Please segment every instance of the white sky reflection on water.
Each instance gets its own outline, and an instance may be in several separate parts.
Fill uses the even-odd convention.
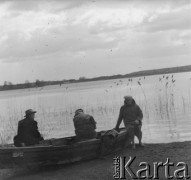
[[[163,76],[163,75],[141,77],[133,78],[131,83],[128,79],[120,79],[104,81],[89,82],[83,83],[65,84],[61,86],[47,86],[42,88],[38,88],[21,90],[4,91],[0,92],[0,110],[1,118],[0,120],[2,125],[0,130],[1,134],[5,137],[6,141],[11,142],[13,137],[16,133],[18,121],[23,118],[25,109],[32,108],[38,111],[36,118],[39,124],[39,128],[45,138],[53,138],[74,135],[73,119],[74,111],[78,108],[82,108],[88,113],[92,114],[97,122],[97,130],[106,130],[114,127],[118,117],[120,107],[123,103],[123,99],[124,95],[131,94],[142,109],[144,114],[143,125],[143,138],[145,142],[165,142],[191,140],[190,130],[191,126],[191,90],[191,73],[180,73],[178,74],[171,74]],[[138,80],[141,84],[141,86],[137,84]],[[175,80],[174,84],[171,80]]]

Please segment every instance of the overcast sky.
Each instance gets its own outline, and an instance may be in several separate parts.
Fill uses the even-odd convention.
[[[89,77],[93,77],[105,75],[124,74],[140,70],[179,66],[191,64],[191,0],[94,0],[90,1],[86,0],[69,0],[65,1],[57,0],[9,0],[0,1],[0,85],[6,81],[10,81],[14,83],[24,83],[26,79],[31,82],[37,79],[42,80],[60,80],[74,78],[76,79],[82,76]]]

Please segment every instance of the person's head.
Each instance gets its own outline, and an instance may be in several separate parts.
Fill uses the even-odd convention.
[[[31,110],[33,109],[29,109],[25,111],[25,117],[30,119],[34,119],[35,117],[35,115],[36,111]]]
[[[132,96],[125,96],[124,99],[124,103],[128,105],[130,105],[134,103],[134,100]]]
[[[75,112],[75,116],[76,116],[81,113],[84,113],[83,109],[77,109]]]

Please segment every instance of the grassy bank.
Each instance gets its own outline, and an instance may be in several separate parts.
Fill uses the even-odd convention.
[[[136,156],[136,160],[132,163],[131,168],[135,172],[141,168],[139,166],[140,162],[148,162],[151,166],[151,174],[153,174],[153,166],[152,168],[154,162],[161,162],[165,163],[168,157],[172,163],[173,161],[176,167],[170,167],[170,174],[173,175],[173,173],[177,168],[176,166],[178,162],[185,162],[188,166],[188,171],[191,175],[191,141],[186,142],[179,142],[164,144],[146,144],[145,148],[137,148],[136,150],[128,149],[128,148],[116,153],[112,154],[108,156],[104,159],[96,159],[94,160],[75,163],[74,164],[54,166],[43,168],[36,170],[19,169],[15,170],[0,170],[0,179],[13,180],[68,180],[98,180],[96,179],[105,180],[109,180],[113,179],[113,172],[114,168],[113,163],[114,163],[113,158],[116,156],[126,156],[127,161],[131,155],[132,158]],[[159,180],[166,180],[164,173],[164,166],[159,171]],[[126,179],[131,179],[130,177],[126,172]]]

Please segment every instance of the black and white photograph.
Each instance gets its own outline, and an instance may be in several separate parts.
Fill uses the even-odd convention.
[[[172,179],[191,179],[191,20],[191,0],[185,0],[0,0],[0,180],[73,180],[156,179],[165,180]]]

